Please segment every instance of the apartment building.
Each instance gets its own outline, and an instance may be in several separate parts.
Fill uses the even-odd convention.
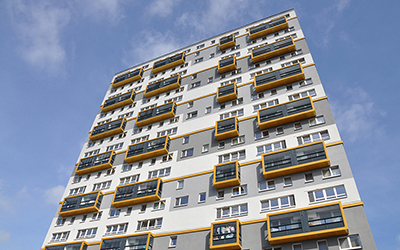
[[[106,93],[75,166],[71,166],[71,176],[43,244],[42,249],[48,250],[203,249],[297,250],[306,249],[376,249],[364,210],[329,103],[295,11],[291,9],[161,56],[115,74]]]

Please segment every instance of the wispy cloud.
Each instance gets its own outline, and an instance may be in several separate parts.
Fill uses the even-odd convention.
[[[10,2],[10,8],[11,18],[16,32],[20,39],[19,53],[21,57],[33,66],[53,72],[59,71],[61,66],[64,64],[66,57],[65,49],[61,41],[62,37],[61,32],[70,20],[70,12],[66,9],[51,4],[51,2],[43,1],[27,2],[20,0]]]
[[[156,0],[151,4],[149,6],[148,11],[150,15],[156,16],[165,17],[169,15],[173,12],[173,8],[178,5],[182,1],[180,0]]]
[[[87,16],[97,21],[106,19],[108,21],[112,24],[115,25],[124,17],[123,13],[123,9],[121,6],[121,0],[98,0],[94,1],[90,0],[77,0],[75,3],[80,7],[76,10],[82,12],[82,16]]]
[[[7,231],[0,230],[0,243],[8,241],[10,238],[10,233],[6,232]]]
[[[64,186],[59,185],[54,187],[53,187],[46,190],[45,189],[44,196],[46,203],[53,205],[56,204],[61,201],[61,198],[65,188]]]

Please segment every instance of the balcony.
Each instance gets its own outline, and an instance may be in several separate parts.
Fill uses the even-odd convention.
[[[45,246],[44,250],[85,250],[88,248],[88,244],[84,241],[79,241],[81,242],[67,243],[57,244],[49,246]]]
[[[63,217],[81,214],[100,211],[99,210],[99,208],[103,197],[103,193],[100,191],[96,191],[90,193],[77,195],[65,198],[59,211],[59,215]]]
[[[114,121],[113,121],[100,125],[94,127],[89,137],[91,141],[93,141],[98,140],[103,138],[121,133],[123,133],[127,122],[125,118],[121,118]]]
[[[170,138],[168,135],[161,137],[155,139],[149,140],[131,145],[129,146],[125,156],[125,160],[127,163],[131,163],[137,161],[159,156],[161,155],[168,154],[170,143]]]
[[[157,201],[161,199],[162,187],[162,180],[159,178],[149,180],[121,186],[117,187],[112,203],[113,207],[121,207],[126,206],[148,202]]]
[[[235,55],[234,55],[227,58],[223,59],[220,60],[218,64],[218,70],[220,74],[233,70],[237,69],[236,62],[236,60]]]
[[[227,221],[219,222],[212,223],[211,228],[211,235],[212,239],[210,239],[210,249],[221,249],[226,250],[224,249],[235,250],[242,249],[241,230],[241,225],[240,221],[236,219],[236,220]]]
[[[240,166],[237,160],[232,162],[215,165],[214,168],[214,174],[213,183],[214,187],[218,189],[237,185],[240,185]]]
[[[220,104],[221,103],[235,99],[238,97],[237,90],[236,82],[233,83],[218,87],[217,94],[217,100]]]
[[[118,249],[125,250],[123,249],[138,250],[152,250],[153,245],[154,237],[152,233],[144,233],[140,234],[137,234],[125,236],[113,237],[109,237],[105,239],[102,239],[100,247],[100,250],[114,250]]]
[[[106,100],[102,106],[102,108],[101,108],[103,112],[107,112],[133,103],[135,98],[135,91],[132,91],[127,93],[111,98]]]
[[[322,142],[318,142],[304,145],[290,149],[286,149],[269,153],[262,155],[263,174],[266,179],[287,175],[300,172],[308,171],[314,169],[330,166],[330,162],[329,157],[327,153],[325,144],[322,140]]]
[[[262,74],[255,77],[254,83],[256,91],[259,92],[280,86],[289,83],[302,80],[305,78],[303,70],[302,65],[298,63],[293,65],[289,66]]]
[[[251,56],[253,63],[255,63],[268,59],[296,50],[296,47],[292,37],[290,37],[283,40],[274,43],[268,44],[251,50]]]
[[[239,136],[238,125],[238,121],[236,116],[232,117],[217,121],[216,123],[215,136],[218,141],[221,140],[234,137]]]
[[[136,70],[135,70],[132,72],[127,73],[120,76],[116,77],[112,83],[113,88],[117,88],[124,85],[134,81],[136,81],[141,79],[143,75],[143,68],[141,68]]]
[[[270,34],[289,27],[287,21],[286,17],[285,16],[271,21],[270,22],[258,25],[259,26],[251,27],[249,30],[249,38],[252,40],[256,39],[263,36]]]
[[[348,234],[348,229],[341,203],[337,202],[329,205],[322,205],[309,208],[305,208],[293,210],[290,212],[280,212],[267,215],[268,240],[272,245],[313,239],[324,238],[341,235]]]
[[[168,69],[185,63],[185,53],[183,52],[178,54],[167,58],[156,62],[153,64],[152,73],[155,74],[156,74],[163,71]]]
[[[144,94],[146,98],[148,98],[162,93],[171,90],[175,89],[180,87],[181,80],[181,76],[178,74],[176,76],[161,80],[151,84],[147,86]]]
[[[219,46],[220,50],[224,50],[228,48],[232,47],[236,45],[235,40],[235,36],[236,35],[233,34],[220,38],[219,42]]]
[[[146,110],[140,111],[135,122],[137,127],[141,127],[147,125],[167,119],[175,117],[176,109],[176,105],[175,101],[170,103],[169,103],[159,106]]]
[[[100,154],[95,155],[81,159],[76,170],[76,174],[81,175],[110,168],[113,166],[114,159],[116,154],[115,151],[107,151],[107,152]]]
[[[276,105],[259,110],[258,111],[258,124],[261,130],[280,125],[312,117],[316,115],[315,109],[310,96],[280,104]]]

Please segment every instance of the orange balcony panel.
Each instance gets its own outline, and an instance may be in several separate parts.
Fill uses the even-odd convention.
[[[237,160],[232,162],[224,163],[216,165],[214,167],[213,183],[214,187],[218,189],[233,186],[239,185],[241,184],[240,179],[240,170],[239,172],[240,166]]]
[[[254,85],[257,92],[259,92],[270,89],[290,83],[301,80],[305,79],[303,68],[300,63],[296,63],[296,64],[272,71],[256,76],[254,80]]]
[[[125,156],[125,162],[130,163],[143,160],[154,157],[164,155],[164,154],[168,154],[169,150],[170,142],[170,138],[167,134],[166,136],[156,138],[156,139],[149,140],[131,145],[129,146]]]
[[[124,106],[131,104],[134,102],[135,95],[135,91],[133,91],[111,98],[107,99],[102,106],[102,108],[101,108],[103,112],[107,112]]]
[[[249,38],[252,40],[256,39],[263,36],[270,34],[289,27],[287,21],[287,20],[285,16],[273,20],[269,22],[258,25],[254,27],[249,28]]]
[[[215,136],[218,141],[221,140],[234,137],[239,136],[238,125],[238,121],[236,116],[217,121],[216,124],[215,132]]]
[[[218,70],[220,74],[222,74],[229,71],[237,69],[236,63],[236,59],[234,54],[233,56],[226,58],[220,60],[218,64]]]
[[[210,242],[210,250],[237,250],[242,249],[241,232],[241,222],[237,219],[233,220],[217,222],[212,223],[211,227]]]
[[[125,117],[107,123],[96,126],[95,126],[91,132],[89,137],[91,141],[93,141],[98,140],[103,138],[121,133],[123,133],[127,122]]]
[[[125,74],[115,77],[112,83],[112,87],[115,88],[117,88],[127,84],[141,79],[143,75],[143,68],[140,68]]]
[[[163,59],[158,61],[153,64],[152,73],[155,74],[156,74],[163,71],[173,67],[175,67],[185,63],[185,52],[183,52],[176,55]]]
[[[63,217],[77,215],[87,213],[95,212],[99,211],[100,205],[104,194],[100,191],[96,191],[89,193],[76,195],[64,198],[58,214]]]
[[[236,82],[233,83],[218,87],[217,94],[217,100],[220,104],[221,103],[228,101],[233,100],[238,98]]]
[[[296,50],[296,47],[292,37],[290,37],[283,40],[273,43],[264,45],[260,47],[251,50],[251,56],[253,63],[255,63],[275,57]]]
[[[219,41],[219,46],[220,50],[224,50],[228,48],[232,47],[236,45],[235,40],[235,36],[236,35],[232,34],[221,38]]]

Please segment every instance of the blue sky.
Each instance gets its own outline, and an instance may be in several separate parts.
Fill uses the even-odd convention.
[[[0,71],[1,81],[0,102],[0,156],[2,160],[0,171],[0,249],[39,249],[55,213],[63,191],[110,82],[115,73],[157,56],[291,8],[295,9],[315,61],[340,131],[378,249],[400,249],[400,226],[399,206],[400,175],[397,148],[400,139],[399,126],[400,61],[396,56],[397,47],[400,43],[398,13],[400,1],[313,0],[303,1],[191,0],[150,0],[146,1],[110,0],[31,1],[19,0],[0,0]]]

